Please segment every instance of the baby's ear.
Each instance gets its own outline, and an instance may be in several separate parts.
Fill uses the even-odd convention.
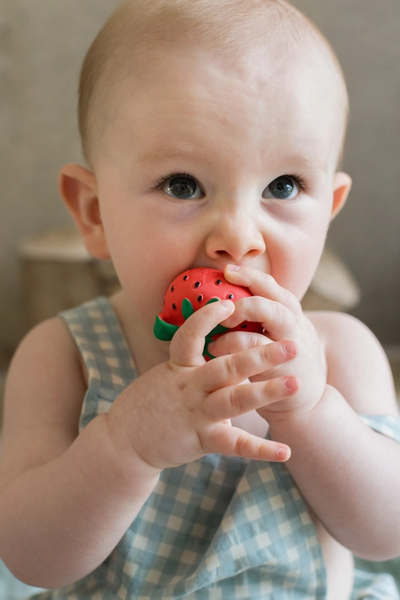
[[[333,189],[333,201],[331,213],[331,220],[333,220],[343,207],[346,201],[352,186],[352,181],[351,177],[347,174],[343,172],[336,172],[334,176]]]
[[[97,191],[96,179],[93,173],[84,167],[77,164],[67,164],[61,169],[59,179],[59,187],[60,193],[82,235],[85,245],[89,253],[94,257],[100,259],[109,259],[110,255],[102,222]]]

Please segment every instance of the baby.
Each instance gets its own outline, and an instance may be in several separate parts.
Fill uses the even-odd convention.
[[[384,353],[370,331],[351,316],[326,312],[303,313],[301,303],[321,256],[329,224],[344,205],[351,186],[350,176],[338,170],[346,127],[347,95],[341,69],[328,43],[309,20],[283,0],[129,0],[114,13],[91,46],[82,69],[80,89],[80,127],[87,166],[67,165],[61,170],[60,191],[92,256],[113,261],[122,289],[110,299],[99,298],[39,325],[22,341],[8,374],[0,472],[0,555],[13,573],[28,584],[57,589],[36,596],[42,600],[174,599],[211,600],[399,598],[392,577],[371,575],[354,569],[352,553],[371,560],[385,560],[400,554],[400,419],[390,372]],[[198,266],[223,270],[228,282],[247,287],[253,295],[234,304],[228,300],[208,304],[188,318],[169,343],[155,338],[151,329],[168,285],[179,273]],[[232,329],[245,320],[261,323],[264,333],[237,331],[223,335],[208,347],[216,359],[206,362],[202,355],[205,337],[218,323]]]

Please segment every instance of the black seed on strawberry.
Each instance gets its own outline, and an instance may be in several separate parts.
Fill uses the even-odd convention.
[[[232,294],[228,294],[227,296],[227,300],[228,299],[232,300],[234,297],[234,295]]]
[[[176,306],[173,302],[172,306],[173,310],[176,310]]]
[[[247,328],[248,325],[244,323],[244,324],[241,325],[242,330],[243,329]]]
[[[187,276],[186,274],[183,278],[184,281],[187,281],[189,278],[188,274]]]
[[[174,292],[174,286],[171,286],[171,292]]]
[[[199,295],[197,298],[198,302],[201,302],[203,299],[203,295]]]
[[[222,284],[222,280],[220,279],[219,279],[215,282],[217,286],[218,285],[221,285]]]
[[[201,283],[202,282],[198,281],[196,283],[195,281],[194,287],[196,288],[200,287]]]

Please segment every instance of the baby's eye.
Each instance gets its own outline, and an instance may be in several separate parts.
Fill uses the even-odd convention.
[[[280,176],[270,183],[268,187],[263,191],[262,198],[273,198],[283,200],[290,200],[295,198],[298,194],[300,190],[299,186],[292,177],[286,176]]]
[[[187,200],[198,199],[202,197],[203,193],[199,185],[192,177],[184,175],[176,175],[164,181],[164,182],[161,188],[165,193],[174,198],[182,200]]]

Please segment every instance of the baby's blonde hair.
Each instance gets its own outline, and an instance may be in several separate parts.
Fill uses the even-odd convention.
[[[219,57],[235,62],[252,61],[252,52],[261,46],[268,45],[270,54],[286,52],[292,59],[296,54],[307,55],[311,62],[316,54],[323,59],[336,80],[333,84],[339,97],[340,113],[343,117],[343,139],[347,123],[348,99],[343,73],[335,54],[327,40],[309,19],[285,0],[127,0],[121,4],[104,25],[87,52],[81,71],[79,90],[79,127],[84,155],[90,165],[93,141],[107,122],[110,103],[119,97],[115,86],[122,77],[131,75],[153,48],[165,50],[166,56],[170,48],[184,48],[191,44],[199,44],[205,46]]]

